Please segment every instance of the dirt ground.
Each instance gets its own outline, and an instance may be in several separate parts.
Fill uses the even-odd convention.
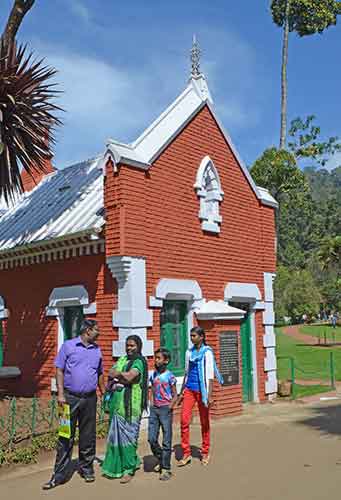
[[[102,478],[97,467],[97,481],[93,484],[86,484],[75,474],[70,482],[49,492],[41,492],[41,484],[50,477],[53,456],[39,464],[0,472],[0,498],[14,500],[34,500],[48,496],[53,499],[71,500],[77,498],[84,500],[121,498],[119,500],[134,499],[145,500],[149,499],[168,500],[178,498],[198,499],[265,500],[321,500],[327,497],[339,498],[341,490],[341,399],[336,401],[317,402],[309,404],[291,403],[281,403],[248,406],[241,417],[230,418],[213,424],[212,435],[213,444],[211,465],[204,469],[196,458],[189,467],[174,470],[174,479],[163,484],[154,473],[139,471],[130,485],[120,485],[118,481]],[[142,433],[140,452],[145,458],[145,465],[148,471],[151,463],[144,433]],[[192,440],[194,445],[200,445],[198,425],[193,425]],[[178,434],[173,442],[178,443]]]

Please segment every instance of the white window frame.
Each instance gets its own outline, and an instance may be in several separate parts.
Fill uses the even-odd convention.
[[[7,319],[8,317],[8,310],[7,310],[5,305],[5,301],[3,297],[4,296],[0,296],[0,320]]]
[[[200,201],[199,218],[201,222],[201,226],[203,231],[215,233],[220,233],[222,220],[222,216],[220,214],[220,204],[223,199],[224,193],[222,189],[218,171],[210,157],[206,156],[202,160],[198,170],[195,183],[194,188]],[[215,186],[212,190],[207,190],[205,185],[207,172],[209,169],[212,175],[213,173],[213,182]]]
[[[53,289],[50,295],[48,305],[45,313],[47,317],[55,317],[58,323],[57,340],[57,353],[64,342],[65,335],[63,322],[64,308],[70,306],[83,306],[83,311],[84,315],[89,314],[96,314],[96,302],[90,303],[88,293],[86,289],[83,285],[70,285],[72,286],[58,287]],[[56,380],[53,376],[51,379],[51,392],[56,392],[57,390]]]
[[[46,309],[46,317],[55,317],[58,322],[57,349],[59,350],[64,341],[64,329],[63,322],[64,308],[70,306],[82,306],[84,315],[91,314],[96,314],[96,302],[90,303],[88,293],[86,289],[83,285],[74,285],[70,286],[54,288],[51,293],[49,299],[49,303]]]
[[[163,300],[186,301],[187,303],[187,319],[188,341],[188,349],[191,345],[190,338],[190,331],[194,323],[193,318],[195,310],[204,302],[201,288],[197,281],[193,280],[186,280],[162,278],[156,287],[155,296],[151,296],[149,299],[149,305],[153,308],[163,308]],[[177,389],[180,390],[183,382],[183,376],[177,376]]]

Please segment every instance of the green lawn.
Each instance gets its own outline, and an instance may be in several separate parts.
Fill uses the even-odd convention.
[[[334,352],[334,358],[335,374],[336,380],[341,380],[341,348],[316,347],[300,345],[300,342],[287,336],[282,333],[281,329],[276,329],[277,349],[277,359],[285,356],[289,356],[293,358],[295,362],[295,378],[306,380],[320,379],[325,380],[327,384],[330,379],[330,352]],[[285,359],[278,359],[278,375],[279,379],[290,379],[289,361]]]
[[[317,337],[321,336],[320,337],[322,343],[324,340],[324,335],[326,335],[327,340],[334,340],[334,334],[336,342],[341,342],[341,327],[337,326],[334,330],[329,324],[325,325],[302,325],[299,329],[301,333]]]
[[[328,386],[318,385],[308,386],[300,385],[296,384],[295,389],[295,395],[296,399],[301,397],[310,396],[330,391],[332,389]]]

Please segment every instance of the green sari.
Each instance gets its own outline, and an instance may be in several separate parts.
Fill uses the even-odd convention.
[[[102,465],[102,474],[111,478],[119,478],[128,474],[133,475],[142,463],[137,453],[140,424],[142,413],[141,405],[142,397],[142,383],[144,367],[143,363],[140,359],[136,359],[132,364],[131,369],[135,369],[140,373],[139,382],[132,385],[131,398],[131,421],[126,420],[124,400],[125,387],[120,391],[114,391],[109,402],[110,422],[105,459]],[[114,367],[119,371],[124,371],[129,361],[126,355],[119,359]]]

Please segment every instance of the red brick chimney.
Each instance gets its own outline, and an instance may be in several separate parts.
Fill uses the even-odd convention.
[[[24,169],[21,173],[21,178],[23,186],[25,192],[29,192],[30,191],[39,184],[44,177],[48,174],[52,173],[55,169],[52,165],[51,160],[46,160],[45,164],[44,171],[32,170],[32,175],[28,174]]]

